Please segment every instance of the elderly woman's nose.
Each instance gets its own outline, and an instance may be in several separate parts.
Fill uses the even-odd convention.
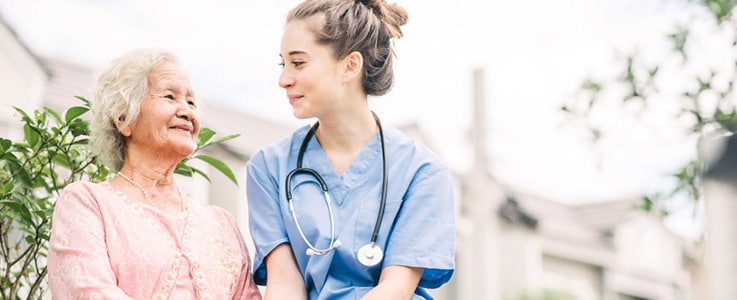
[[[195,114],[195,108],[190,105],[189,105],[188,101],[182,101],[178,107],[177,112],[177,116],[186,120],[191,120],[194,118]]]

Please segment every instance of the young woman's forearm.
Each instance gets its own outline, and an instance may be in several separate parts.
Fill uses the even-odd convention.
[[[375,299],[388,300],[403,300],[410,299],[417,287],[424,270],[423,268],[417,268],[401,266],[387,266],[382,269],[378,285],[363,297],[362,300],[371,300]]]
[[[305,285],[289,244],[281,244],[274,249],[265,259],[268,272],[266,289],[264,297],[265,300],[297,299],[307,299],[307,297]]]

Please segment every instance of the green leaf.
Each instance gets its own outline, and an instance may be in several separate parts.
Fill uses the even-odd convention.
[[[54,152],[53,155],[52,161],[65,168],[70,169],[71,167],[71,162],[70,162],[68,157],[63,153],[59,152]]]
[[[6,139],[0,137],[0,157],[7,151],[12,147],[12,141],[7,139]]]
[[[25,140],[29,145],[32,148],[36,147],[40,139],[39,135],[32,127],[27,124],[25,124],[23,128],[24,130],[24,134]]]
[[[60,125],[62,125],[63,124],[61,119],[57,112],[50,108],[46,107],[44,107],[44,111],[53,118],[56,123]]]
[[[45,209],[33,209],[33,214],[39,217],[43,222],[47,222],[51,220],[50,219],[53,213],[53,210]],[[39,206],[44,206],[50,203],[49,199],[38,199],[43,201],[39,201]]]
[[[200,147],[207,144],[207,143],[216,133],[212,130],[208,128],[201,128],[199,133],[198,135],[197,146]]]
[[[82,138],[78,140],[76,140],[71,144],[76,145],[87,145],[89,143],[89,139],[87,138]]]
[[[8,181],[2,188],[2,192],[5,194],[10,193],[12,190],[14,186],[14,185],[12,181]]]
[[[226,164],[219,160],[213,157],[205,155],[198,155],[194,157],[199,159],[209,164],[231,180],[234,184],[238,185],[237,179],[232,171]]]
[[[26,169],[21,167],[21,163],[17,160],[11,159],[7,159],[6,162],[10,167],[11,170],[15,170],[18,174],[13,178],[19,183],[26,187],[32,187],[31,177],[28,173]]]
[[[207,181],[211,183],[212,182],[209,176],[204,172],[196,168],[192,168],[192,170],[193,172],[198,174],[207,180]]]
[[[38,235],[38,236],[41,240],[46,241],[50,240],[50,237],[48,233],[44,232],[40,232]]]
[[[223,142],[234,139],[240,136],[240,134],[233,134],[226,136],[217,138],[211,141],[209,144],[214,144]]]
[[[73,120],[82,115],[88,111],[89,111],[89,108],[85,107],[77,106],[75,106],[68,109],[65,114],[65,120],[67,123]]]
[[[22,121],[33,124],[33,121],[25,111],[19,108],[14,106],[14,108],[21,116]]]
[[[0,207],[4,206],[10,209],[11,212],[14,212],[14,219],[15,219],[22,224],[29,226],[33,225],[32,216],[30,210],[26,206],[21,203],[17,201],[9,200],[0,200]]]
[[[34,110],[34,114],[36,118],[36,124],[40,127],[45,127],[47,120],[47,114],[43,113],[42,112],[38,110]]]
[[[188,177],[192,177],[193,173],[192,168],[189,166],[188,166],[182,162],[180,162],[176,167],[174,172],[177,174],[182,175]]]
[[[68,124],[73,136],[75,137],[88,134],[88,124],[86,121],[79,119],[74,119]]]
[[[73,96],[76,98],[80,100],[84,103],[86,107],[90,107],[90,101],[85,98],[86,97],[78,96]]]

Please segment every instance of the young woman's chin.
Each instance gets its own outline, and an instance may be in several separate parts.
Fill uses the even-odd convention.
[[[312,118],[313,116],[305,111],[297,108],[293,108],[293,114],[295,118],[300,119],[305,119]]]

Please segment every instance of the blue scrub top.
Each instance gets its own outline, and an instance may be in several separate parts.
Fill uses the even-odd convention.
[[[267,271],[264,259],[275,247],[283,243],[290,244],[306,285],[309,299],[359,299],[377,284],[382,266],[394,265],[418,267],[425,269],[413,299],[433,299],[423,288],[436,288],[449,281],[454,270],[455,230],[455,213],[450,170],[425,146],[416,143],[399,130],[392,128],[384,128],[388,175],[386,207],[376,244],[385,250],[383,262],[373,267],[362,266],[357,259],[357,249],[370,242],[381,202],[382,164],[380,135],[376,135],[347,168],[342,177],[338,176],[316,138],[311,139],[305,151],[302,166],[319,172],[327,184],[332,201],[335,224],[335,234],[342,246],[324,255],[306,256],[307,246],[299,234],[287,202],[285,182],[286,175],[295,168],[299,148],[310,126],[305,126],[295,131],[292,136],[261,150],[249,161],[247,169],[247,190],[250,232],[255,244],[254,277],[257,284],[266,285]],[[292,178],[292,196],[297,217],[307,240],[320,250],[330,246],[330,222],[328,210],[317,181],[311,175],[299,174]]]

